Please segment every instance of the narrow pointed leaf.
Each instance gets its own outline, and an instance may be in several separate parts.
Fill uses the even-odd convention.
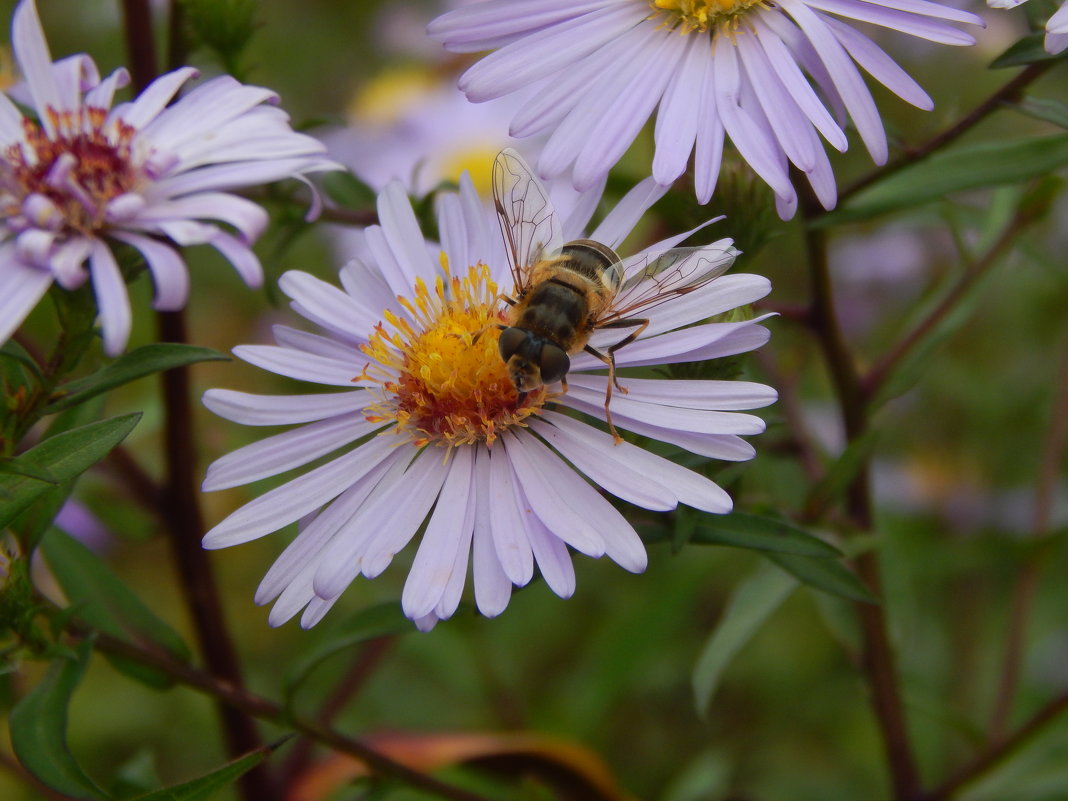
[[[91,640],[85,640],[77,647],[76,658],[62,658],[54,661],[42,680],[12,709],[10,717],[10,731],[13,750],[20,763],[33,776],[47,786],[72,799],[83,801],[101,801],[110,797],[85,774],[69,750],[66,739],[68,707],[73,693],[85,672],[92,646]]]
[[[742,513],[734,513],[726,515],[705,515],[697,525],[691,541],[696,544],[714,544],[814,557],[834,558],[842,555],[835,547],[784,520]]]
[[[797,579],[782,571],[763,565],[759,569],[736,587],[720,619],[704,647],[695,667],[692,679],[698,715],[705,716],[723,672],[741,649],[753,636],[768,618],[786,599],[798,585]]]
[[[269,756],[281,743],[264,746],[226,764],[207,774],[186,782],[136,797],[133,801],[196,801],[207,798],[217,791],[233,784],[242,776]]]
[[[112,418],[66,431],[46,439],[13,461],[17,463],[21,461],[47,470],[56,482],[64,482],[76,477],[102,458],[128,435],[141,417],[140,412]],[[0,529],[8,526],[14,518],[55,485],[27,476],[0,474]]]
[[[851,600],[869,603],[878,603],[878,601],[856,575],[837,559],[813,558],[781,553],[767,552],[766,557],[783,569],[804,583],[820,591]]]
[[[65,384],[58,389],[52,401],[46,409],[46,413],[53,413],[80,403],[94,396],[148,375],[177,367],[204,361],[228,360],[227,356],[214,349],[178,343],[158,343],[143,346],[124,354],[89,376]]]
[[[52,527],[44,536],[40,546],[56,579],[75,610],[75,617],[103,632],[135,644],[151,643],[183,661],[189,661],[191,655],[187,645],[174,629],[158,617],[86,546],[59,530]],[[155,687],[166,687],[173,684],[166,675],[137,663],[108,657],[116,668]]]
[[[1068,133],[1055,136],[990,142],[959,148],[935,155],[893,174],[849,200],[843,207],[818,219],[813,225],[823,227],[867,219],[888,213],[921,206],[957,192],[1017,183],[1048,174],[1068,164]]]

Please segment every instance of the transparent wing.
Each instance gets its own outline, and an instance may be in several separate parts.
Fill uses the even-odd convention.
[[[545,188],[522,157],[513,149],[505,149],[497,156],[493,170],[493,191],[495,207],[507,250],[516,290],[520,292],[527,288],[528,268],[545,257],[556,255],[563,246],[561,223],[554,210]]]
[[[703,286],[727,271],[738,253],[729,242],[700,247],[671,249],[657,254],[642,254],[624,260],[608,269],[615,272],[620,287],[606,313],[598,317],[597,328],[620,320],[634,316],[677,297],[687,294]]]

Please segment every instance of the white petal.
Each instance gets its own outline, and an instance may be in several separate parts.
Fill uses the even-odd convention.
[[[509,432],[499,440],[505,443],[507,454],[518,480],[532,508],[521,512],[525,514],[535,514],[559,538],[579,551],[593,557],[599,557],[605,553],[605,543],[590,519],[595,510],[588,507],[573,508],[562,496],[563,488],[561,482],[550,482],[549,477],[558,475],[562,463],[559,457],[555,457],[529,435],[523,437]]]
[[[421,541],[403,590],[401,602],[404,615],[416,620],[434,611],[452,578],[459,551],[469,547],[473,521],[474,500],[472,496],[473,447],[462,447],[451,450],[451,464],[434,509]],[[463,562],[466,569],[466,557]]]
[[[203,544],[204,548],[215,549],[247,542],[284,527],[333,499],[376,466],[396,443],[389,437],[380,435],[359,447],[268,492],[235,511],[204,535]]]
[[[90,272],[94,293],[99,311],[103,335],[104,351],[110,356],[117,356],[125,347],[129,337],[132,320],[130,304],[123,278],[113,255],[108,247],[101,242],[94,239],[90,256]]]
[[[496,553],[492,528],[491,504],[500,501],[499,496],[494,496],[491,503],[492,483],[489,449],[479,448],[476,452],[474,472],[475,496],[475,511],[471,558],[475,601],[480,613],[487,617],[493,617],[504,611],[510,598],[511,584]]]
[[[203,403],[212,412],[228,420],[246,425],[282,425],[309,422],[360,410],[370,401],[366,391],[358,389],[337,393],[290,395],[291,396],[259,395],[223,389],[208,389],[203,396]]]

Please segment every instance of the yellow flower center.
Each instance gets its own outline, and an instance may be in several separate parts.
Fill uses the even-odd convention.
[[[736,29],[740,18],[755,6],[767,6],[767,0],[650,0],[651,7],[664,18],[667,25],[685,34],[693,32],[705,33],[722,28],[732,31]]]
[[[395,124],[406,114],[423,102],[442,84],[441,80],[425,67],[400,67],[384,71],[376,78],[363,85],[354,95],[348,107],[348,114],[354,124],[384,127]]]
[[[547,393],[544,387],[527,394],[521,402],[497,347],[502,316],[497,287],[484,263],[469,268],[463,279],[451,275],[445,254],[440,255],[446,278],[438,277],[432,290],[420,279],[416,282],[414,299],[398,298],[414,323],[387,311],[363,352],[372,359],[359,379],[374,382],[379,399],[372,405],[367,419],[373,422],[395,420],[394,432],[403,435],[417,447],[432,443],[449,448],[483,442],[490,446],[503,429],[520,424],[543,406]]]
[[[77,114],[49,109],[48,114],[56,132],[51,139],[38,123],[30,119],[22,120],[26,143],[10,145],[0,151],[0,212],[9,220],[27,212],[22,203],[29,195],[42,196],[55,208],[48,213],[41,211],[48,219],[30,221],[52,228],[68,228],[83,233],[91,233],[105,226],[107,206],[112,199],[136,188],[140,180],[140,171],[131,163],[131,142],[136,130],[122,123],[111,135],[104,132],[107,109],[83,106]]]
[[[492,166],[502,146],[500,142],[488,142],[484,143],[474,143],[467,147],[442,153],[441,178],[458,183],[462,174],[467,171],[480,197],[488,197],[492,191]]]

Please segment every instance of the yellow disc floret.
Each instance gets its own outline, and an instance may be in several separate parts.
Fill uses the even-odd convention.
[[[433,443],[449,448],[483,442],[490,446],[502,429],[519,424],[543,405],[546,395],[544,387],[520,399],[496,346],[502,317],[498,289],[484,263],[469,268],[463,279],[450,274],[445,254],[441,254],[446,276],[437,278],[432,289],[420,279],[416,282],[414,299],[397,298],[412,320],[387,312],[363,351],[372,360],[358,379],[373,382],[381,399],[370,407],[369,421],[396,420],[395,431],[418,446]]]
[[[698,32],[700,33],[713,32],[721,27],[731,31],[737,28],[739,18],[755,6],[767,6],[766,0],[650,0],[651,7],[666,19],[666,24],[682,33]]]

